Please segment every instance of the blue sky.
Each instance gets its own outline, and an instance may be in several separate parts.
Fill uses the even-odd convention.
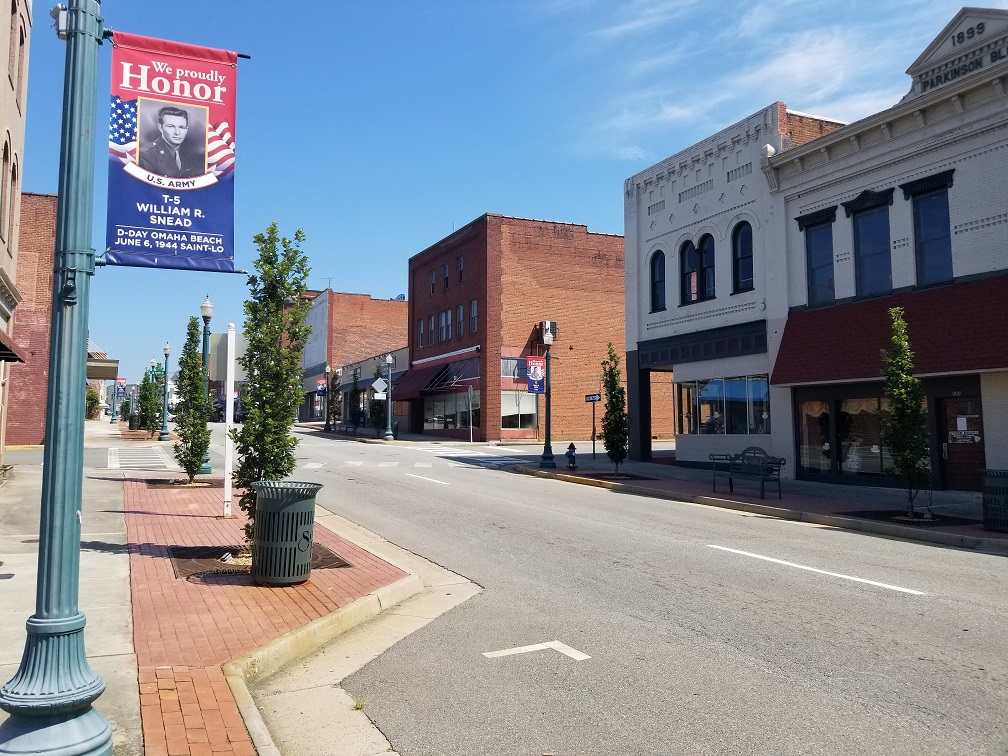
[[[309,286],[390,298],[407,291],[407,259],[485,212],[585,224],[592,232],[623,234],[622,184],[627,177],[779,99],[792,109],[851,122],[895,104],[911,87],[905,70],[963,6],[944,0],[875,1],[761,0],[448,0],[309,3],[215,2],[180,0],[168,5],[122,0],[104,0],[101,11],[111,29],[238,51],[252,57],[239,63],[236,128],[235,266],[251,270],[255,253],[251,237],[275,220],[286,236],[303,227],[311,269]],[[246,276],[106,267],[94,276],[90,306],[90,339],[120,363],[120,374],[133,381],[169,341],[174,371],[188,321],[208,293],[216,307],[211,329],[224,332],[229,321],[243,327]],[[46,3],[34,3],[23,188],[31,192],[56,192],[65,45],[56,38]],[[100,50],[93,247],[104,249],[110,44]]]

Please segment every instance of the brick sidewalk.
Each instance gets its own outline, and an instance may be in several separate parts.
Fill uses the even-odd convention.
[[[309,582],[283,589],[254,586],[247,574],[229,574],[199,583],[176,578],[167,546],[225,546],[243,543],[244,517],[222,518],[222,487],[189,488],[151,479],[127,479],[124,486],[125,517],[130,554],[130,579],[145,755],[152,756],[255,755],[255,751],[219,665],[407,576],[404,572],[316,524],[315,539],[349,562],[349,567],[313,570]]]

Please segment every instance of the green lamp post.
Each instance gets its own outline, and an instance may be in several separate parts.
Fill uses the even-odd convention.
[[[205,385],[205,393],[209,398],[209,366],[210,322],[212,318],[214,310],[214,305],[207,295],[200,308],[201,316],[204,323],[202,346],[202,354],[203,366],[206,374]],[[212,470],[209,459],[208,452],[204,458],[203,464],[199,470],[199,474],[210,474]]]
[[[164,364],[163,382],[164,386],[163,397],[162,425],[158,441],[169,441],[171,438],[167,425],[168,409],[168,360],[170,353],[170,345],[166,342],[163,351],[165,359]]]
[[[392,368],[395,357],[390,353],[385,356],[387,371],[388,385],[386,389],[386,414],[387,425],[384,440],[389,441],[394,440],[394,436],[392,426]]]
[[[0,688],[0,706],[11,715],[0,727],[0,754],[112,755],[112,728],[91,705],[105,690],[105,682],[89,667],[84,648],[85,615],[78,609],[82,507],[84,426],[87,335],[90,286],[95,264],[95,251],[91,248],[97,87],[97,54],[104,32],[98,0],[68,0],[68,8],[58,7],[53,10],[59,36],[67,40],[58,190],[49,367],[35,613],[26,622],[27,635],[21,662],[13,678]]]

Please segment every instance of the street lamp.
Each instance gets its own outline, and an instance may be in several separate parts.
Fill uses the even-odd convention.
[[[393,440],[394,436],[392,430],[392,382],[391,373],[394,360],[393,354],[388,353],[385,358],[387,369],[387,381],[388,385],[386,389],[387,393],[387,403],[386,407],[387,411],[387,425],[384,440],[389,441]]]
[[[326,392],[324,405],[325,419],[324,432],[331,432],[330,411],[329,403],[330,399],[330,382],[331,366],[327,363],[325,366]]]
[[[556,332],[556,325],[554,321],[543,321],[540,325],[542,343],[546,346],[545,365],[545,440],[543,452],[539,466],[543,468],[556,468],[551,446],[551,352],[550,348],[555,338]]]
[[[168,389],[167,370],[168,360],[170,353],[170,347],[167,341],[162,351],[165,357],[163,378],[164,386],[163,401],[162,424],[161,431],[159,437],[159,441],[170,441],[170,434],[167,426],[168,404]]]
[[[213,315],[214,309],[213,304],[207,295],[200,308],[201,315],[204,323],[202,347],[202,358],[205,375],[205,388],[204,395],[209,399],[209,355],[210,329],[209,325]],[[209,456],[206,452],[199,474],[209,474],[213,471],[209,461]]]

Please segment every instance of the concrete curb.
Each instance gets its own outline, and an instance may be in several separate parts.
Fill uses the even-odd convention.
[[[571,474],[551,472],[547,470],[518,465],[509,469],[518,473],[608,489],[616,492],[691,503],[753,513],[769,517],[805,522],[854,531],[899,538],[945,546],[975,550],[999,554],[1008,554],[1008,540],[931,531],[896,524],[828,514],[791,510],[758,503],[738,501],[671,491],[659,491],[646,487],[581,477]]]
[[[261,646],[222,665],[223,672],[257,752],[261,756],[281,756],[248,689],[247,683],[259,676],[266,676],[307,655],[351,629],[364,623],[393,606],[424,591],[423,581],[415,574],[411,574],[397,582],[379,589],[350,604]]]

